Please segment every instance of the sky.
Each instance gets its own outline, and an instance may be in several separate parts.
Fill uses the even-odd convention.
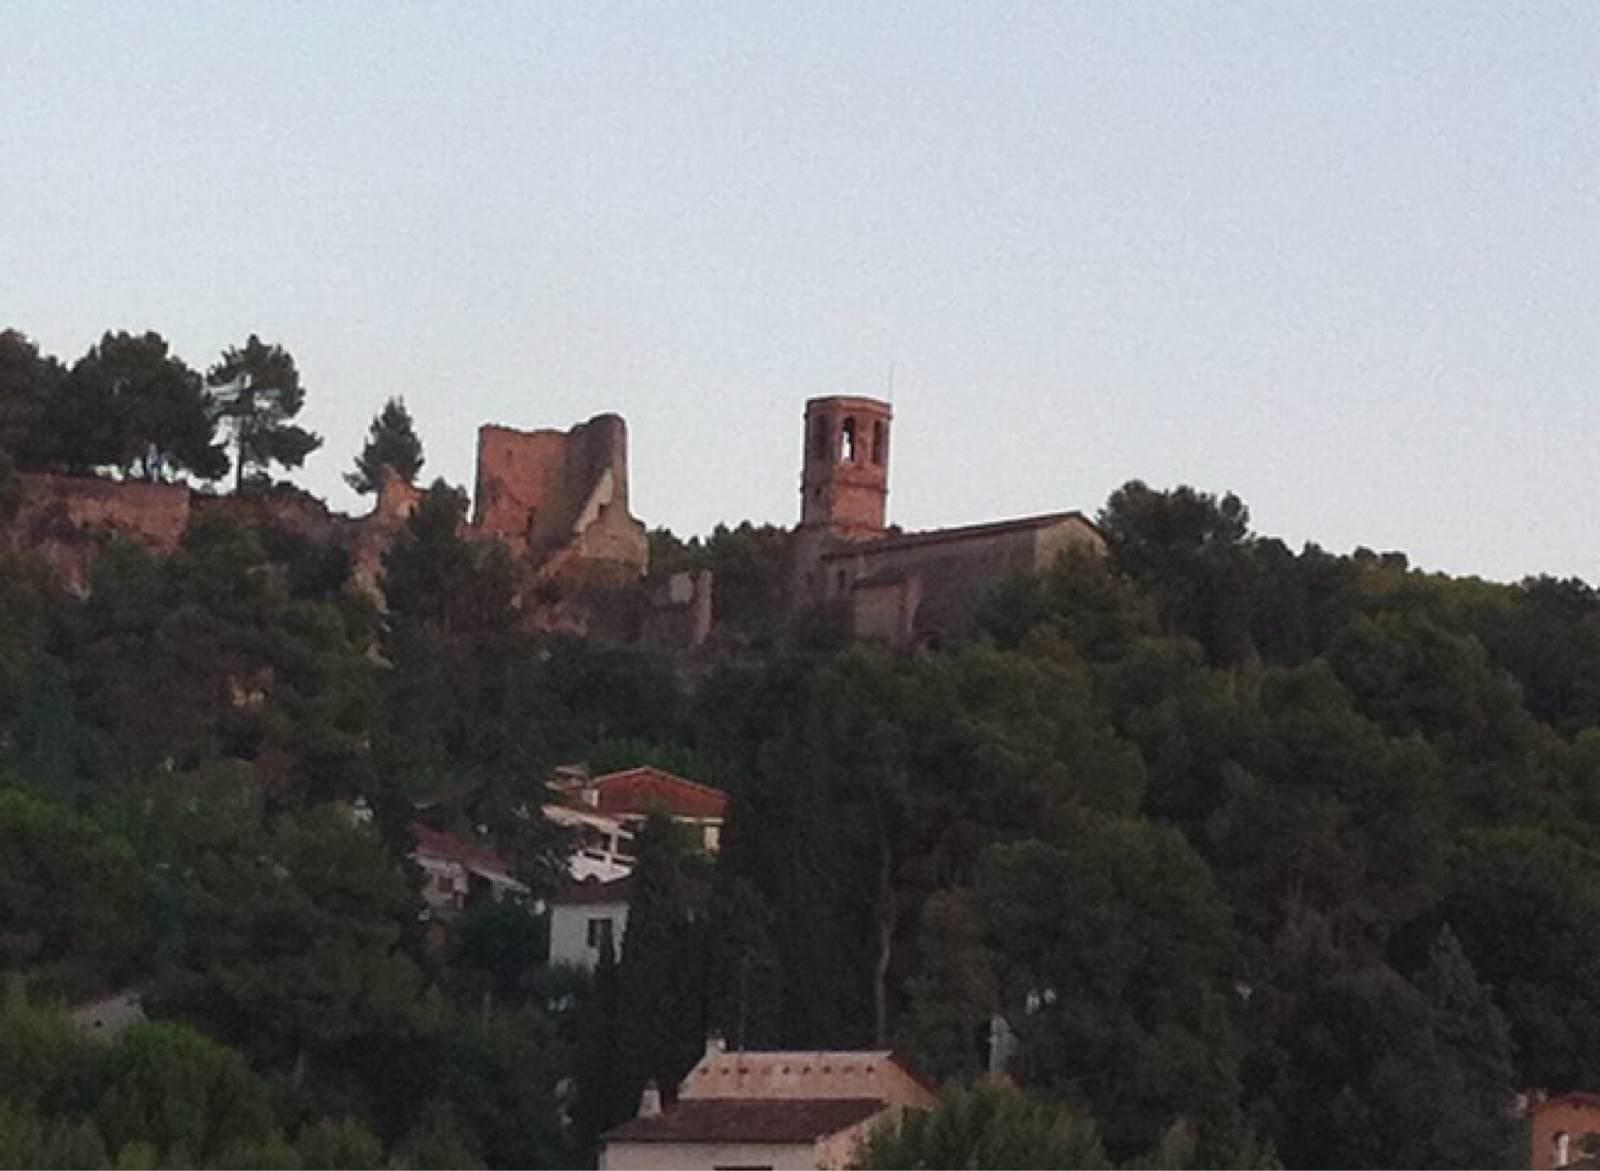
[[[894,397],[890,519],[911,530],[1075,508],[1092,514],[1127,479],[1238,493],[1261,532],[1332,549],[1402,549],[1425,568],[1511,580],[1536,572],[1600,579],[1594,492],[1600,412],[1600,3],[1437,2],[775,3],[93,4],[11,2],[0,20],[0,319],[70,362],[108,329],[158,329],[199,369],[253,332],[295,354],[309,393],[303,420],[327,441],[294,479],[341,509],[364,510],[341,481],[385,397],[402,395],[418,421],[431,474],[470,486],[478,424],[561,428],[610,410],[629,420],[632,508],[645,522],[695,534],[721,521],[795,522],[805,399],[836,393]]]

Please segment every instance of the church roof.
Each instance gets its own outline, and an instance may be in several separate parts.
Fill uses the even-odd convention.
[[[845,559],[860,555],[942,543],[952,543],[1050,527],[1076,520],[1098,533],[1098,527],[1081,512],[1073,510],[1035,516],[883,536],[844,544],[823,554],[823,560]]]

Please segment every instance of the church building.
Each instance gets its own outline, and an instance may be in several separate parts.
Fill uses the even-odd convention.
[[[800,604],[845,603],[854,635],[897,645],[935,647],[973,633],[979,607],[989,591],[1011,573],[1044,569],[1070,549],[1104,553],[1104,539],[1096,526],[1079,512],[1071,511],[910,533],[891,532],[886,525],[892,410],[888,402],[862,397],[837,396],[811,399],[806,403],[800,525],[796,531],[793,595]]]

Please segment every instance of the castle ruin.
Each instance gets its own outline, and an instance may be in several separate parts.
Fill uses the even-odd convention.
[[[464,535],[503,544],[516,566],[520,605],[529,627],[588,633],[597,619],[607,633],[626,635],[637,620],[619,595],[635,593],[649,566],[645,526],[629,513],[625,422],[617,415],[601,415],[569,430],[522,431],[487,425],[479,433],[475,509]],[[22,491],[18,511],[2,534],[7,548],[40,552],[70,591],[87,593],[94,557],[109,539],[129,540],[158,556],[173,553],[196,512],[222,513],[247,522],[272,524],[312,539],[344,547],[350,555],[353,585],[379,596],[383,557],[423,494],[391,473],[383,476],[373,511],[362,517],[343,517],[303,492],[218,496],[196,492],[185,486],[28,472],[20,476]]]
[[[816,606],[833,606],[846,615],[852,634],[901,646],[933,647],[971,634],[983,599],[999,580],[1015,572],[1041,570],[1072,549],[1103,553],[1103,536],[1080,512],[1063,512],[907,534],[887,527],[892,407],[884,401],[854,395],[809,399],[803,421],[800,523],[792,534],[788,602],[791,616]],[[597,635],[677,650],[700,648],[714,631],[711,573],[679,573],[642,589],[650,565],[647,529],[630,511],[626,424],[618,414],[601,414],[566,431],[484,425],[479,431],[473,512],[464,535],[499,543],[512,558],[523,624],[531,629]],[[41,551],[70,590],[86,593],[95,554],[108,538],[130,539],[157,555],[175,551],[194,511],[219,511],[245,521],[268,523],[349,551],[353,586],[380,598],[383,558],[423,493],[391,475],[384,477],[371,514],[343,517],[305,493],[218,496],[193,492],[185,486],[25,473],[20,509],[0,536],[11,549]]]

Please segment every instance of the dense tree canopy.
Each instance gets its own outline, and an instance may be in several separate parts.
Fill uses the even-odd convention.
[[[940,1108],[879,1135],[862,1157],[873,1165],[1502,1166],[1520,1158],[1509,1108],[1517,1091],[1600,1089],[1600,601],[1586,583],[1539,578],[1509,586],[1426,574],[1397,554],[1294,549],[1255,532],[1236,497],[1129,483],[1101,514],[1110,550],[995,583],[975,640],[931,654],[852,644],[786,617],[787,533],[746,524],[686,543],[656,532],[657,571],[711,568],[728,637],[691,661],[526,628],[510,558],[465,532],[465,494],[436,481],[387,551],[377,600],[354,589],[343,551],[261,521],[201,509],[172,556],[109,542],[80,597],[25,553],[0,556],[0,967],[12,981],[0,1013],[0,1161],[33,1165],[558,1166],[593,1157],[599,1134],[634,1111],[647,1079],[671,1089],[714,1031],[741,1047],[894,1047],[947,1090]],[[409,829],[417,819],[495,846],[539,895],[559,880],[566,843],[538,813],[553,766],[583,760],[604,769],[649,761],[728,788],[732,810],[714,861],[656,822],[638,839],[637,899],[628,933],[591,974],[551,969],[536,908],[483,903],[444,929],[423,912]],[[66,371],[14,331],[0,335],[0,450],[6,467],[203,478],[225,464],[205,386],[153,335],[111,334]],[[108,1046],[87,1043],[59,1008],[131,985],[152,1019]],[[241,422],[293,418],[274,407],[229,417],[227,436],[249,474],[292,461]],[[234,356],[285,373],[287,354],[253,341]],[[992,1062],[1007,1066],[1005,1086],[980,1081]]]
[[[49,463],[78,473],[109,467],[146,480],[162,480],[186,472],[204,480],[218,479],[228,471],[229,459],[217,441],[203,379],[171,351],[166,340],[156,333],[109,332],[73,365],[61,387],[45,402],[40,424]]]

